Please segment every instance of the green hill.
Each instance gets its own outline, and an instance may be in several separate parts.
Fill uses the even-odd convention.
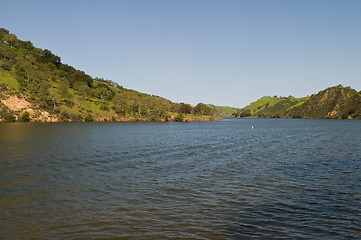
[[[209,120],[217,116],[217,111],[213,109],[205,111],[206,106],[201,104],[197,108],[185,103],[174,103],[161,97],[145,94],[132,90],[126,89],[113,81],[92,77],[82,71],[61,62],[61,58],[53,54],[50,50],[37,48],[29,41],[22,41],[5,29],[0,27],[0,121],[30,120],[35,121],[165,121],[172,120],[176,121]],[[21,118],[25,113],[26,119]]]
[[[217,106],[209,104],[210,107],[214,108],[217,112],[219,116],[226,117],[231,117],[233,113],[234,113],[240,110],[239,108],[230,107],[226,106]]]
[[[242,109],[234,113],[233,116],[240,117],[254,117],[285,118],[304,118],[327,119],[361,119],[361,93],[349,87],[344,87],[340,84],[339,86],[328,88],[310,97],[299,98],[289,97],[264,97],[254,102]]]
[[[310,99],[303,104],[295,108],[291,109],[284,114],[285,117],[300,118],[313,118],[320,119],[318,118],[329,119],[361,119],[361,93],[349,87],[344,87],[340,85],[339,86],[328,88],[311,97]]]
[[[266,96],[268,97],[263,97],[255,102],[252,103],[244,108],[233,114],[233,116],[240,117],[269,117],[273,118],[276,117],[280,117],[287,111],[303,103],[309,99],[308,97],[302,98],[295,98],[291,96],[289,97],[275,97],[277,96],[272,97]]]

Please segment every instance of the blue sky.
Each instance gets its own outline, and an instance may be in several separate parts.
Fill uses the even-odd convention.
[[[361,1],[357,0],[263,0],[216,0],[117,0],[87,1],[83,0],[41,1],[33,1],[3,0],[1,4],[0,27],[6,28],[23,40],[31,40],[36,47],[49,49],[61,58],[63,62],[82,70],[94,77],[99,77],[112,80],[127,88],[164,97],[175,102],[184,102],[195,105],[199,102],[236,107],[242,107],[263,96],[271,95],[302,97],[339,84],[361,90]]]

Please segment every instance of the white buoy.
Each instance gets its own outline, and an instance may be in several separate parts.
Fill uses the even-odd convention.
[[[253,129],[254,129],[254,126],[250,127]]]

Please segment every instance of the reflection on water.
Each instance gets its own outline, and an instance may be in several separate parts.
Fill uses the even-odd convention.
[[[200,123],[72,123],[42,124],[22,123],[0,124],[0,239],[85,239],[110,238],[165,239],[169,238],[198,239],[286,238],[359,239],[361,235],[361,142],[358,137],[361,132],[361,121],[297,120],[275,119],[230,119],[223,121]]]

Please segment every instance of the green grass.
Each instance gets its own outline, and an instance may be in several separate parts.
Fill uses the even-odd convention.
[[[0,68],[0,81],[5,83],[14,88],[19,92],[20,86],[17,80],[12,76],[10,72],[7,72],[7,71]]]
[[[251,114],[251,116],[258,116],[273,117],[282,115],[285,112],[296,107],[301,105],[309,99],[310,97],[297,98],[291,97],[264,97],[252,103],[244,108],[243,110],[249,110]]]
[[[220,115],[221,116],[227,117],[231,117],[233,113],[238,112],[236,111],[240,110],[239,108],[235,108],[226,106],[214,106]]]
[[[186,118],[188,117],[194,119],[195,121],[208,120],[215,120],[219,119],[219,118],[212,116],[205,115],[201,115],[185,114],[187,115],[182,115]],[[177,115],[176,113],[173,115]]]
[[[244,108],[246,110],[250,110],[252,114],[256,113],[268,107],[271,107],[282,101],[283,99],[275,97],[264,97],[252,103]]]
[[[310,99],[310,97],[304,97],[302,98],[297,98],[298,101],[300,101],[296,104],[288,108],[288,110],[292,109],[301,105]]]

